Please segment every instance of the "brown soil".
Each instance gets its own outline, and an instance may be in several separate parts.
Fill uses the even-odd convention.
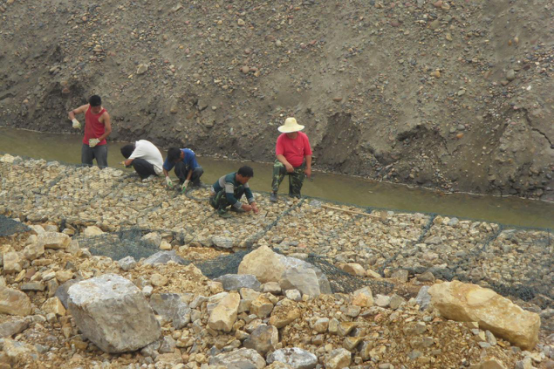
[[[518,195],[553,200],[554,142],[552,76],[554,72],[554,4],[542,1],[369,1],[234,1],[144,2],[108,0],[97,4],[80,1],[43,2],[9,1],[0,6],[0,125],[67,133],[72,128],[65,112],[82,104],[93,92],[101,95],[113,119],[114,131],[110,140],[147,138],[162,146],[189,146],[204,155],[223,155],[239,159],[272,160],[277,126],[292,114],[305,126],[318,160],[315,168],[452,190]]]

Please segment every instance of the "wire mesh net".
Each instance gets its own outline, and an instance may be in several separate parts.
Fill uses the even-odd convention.
[[[236,273],[241,260],[251,249],[264,244],[285,255],[301,253],[307,256],[306,260],[326,274],[334,292],[350,292],[369,285],[375,293],[389,294],[393,288],[393,284],[348,274],[338,267],[342,263],[357,263],[386,277],[405,269],[410,278],[430,271],[435,278],[475,283],[492,289],[505,296],[533,302],[544,309],[554,307],[554,242],[551,230],[522,228],[482,221],[386,209],[366,208],[307,197],[297,202],[273,205],[260,198],[261,210],[274,207],[271,212],[245,222],[238,217],[225,222],[212,221],[213,211],[206,203],[207,189],[188,193],[187,198],[158,186],[154,187],[118,170],[110,169],[101,171],[96,167],[69,166],[43,160],[17,159],[12,165],[0,164],[2,187],[0,194],[0,213],[6,213],[32,223],[46,221],[77,226],[97,225],[110,232],[94,237],[77,236],[81,246],[88,248],[92,254],[110,256],[114,261],[129,255],[139,259],[159,252],[159,247],[143,237],[154,231],[185,244],[200,241],[208,247],[212,235],[225,235],[228,225],[234,224],[233,238],[243,241],[241,251],[209,261],[193,261],[207,277],[213,278],[229,273]],[[26,226],[0,214],[0,236],[28,231]],[[186,213],[200,215],[201,222],[187,224]],[[22,185],[15,188],[8,185],[19,181]],[[151,229],[155,223],[162,225],[155,230]],[[25,176],[32,170],[37,176]],[[31,209],[25,213],[18,210]]]
[[[8,236],[19,233],[25,232],[30,230],[25,224],[16,221],[12,219],[0,214],[0,237]]]

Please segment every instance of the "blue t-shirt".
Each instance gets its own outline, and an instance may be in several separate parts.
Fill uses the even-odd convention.
[[[195,153],[191,149],[185,148],[180,150],[184,153],[184,155],[183,162],[188,170],[193,170],[197,168],[199,166],[197,162]],[[170,171],[175,165],[175,163],[169,162],[167,158],[166,157],[165,163],[164,161],[163,167],[165,170]]]

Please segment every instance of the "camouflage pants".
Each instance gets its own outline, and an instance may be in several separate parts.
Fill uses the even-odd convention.
[[[303,163],[300,167],[294,168],[294,172],[290,173],[286,172],[286,167],[279,161],[277,159],[274,164],[273,169],[272,191],[276,193],[278,191],[279,187],[285,176],[285,175],[289,175],[289,196],[294,197],[301,197],[301,190],[305,176],[305,164]]]
[[[216,194],[210,197],[209,202],[212,207],[217,210],[222,210],[230,206],[232,206],[229,202],[226,197],[225,189],[222,189]],[[243,185],[237,187],[234,191],[234,196],[238,201],[244,195],[245,189]]]

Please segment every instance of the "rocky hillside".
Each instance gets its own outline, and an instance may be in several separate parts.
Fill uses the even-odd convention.
[[[190,146],[204,155],[224,155],[235,158],[271,160],[278,127],[291,114],[307,127],[317,159],[316,168],[450,190],[526,196],[554,200],[554,124],[554,99],[552,77],[554,70],[554,5],[550,1],[530,0],[382,1],[378,0],[326,1],[222,1],[105,1],[101,2],[8,0],[0,5],[0,125],[67,133],[71,129],[65,113],[95,92],[102,96],[115,124],[112,139],[148,138],[158,144]]]

